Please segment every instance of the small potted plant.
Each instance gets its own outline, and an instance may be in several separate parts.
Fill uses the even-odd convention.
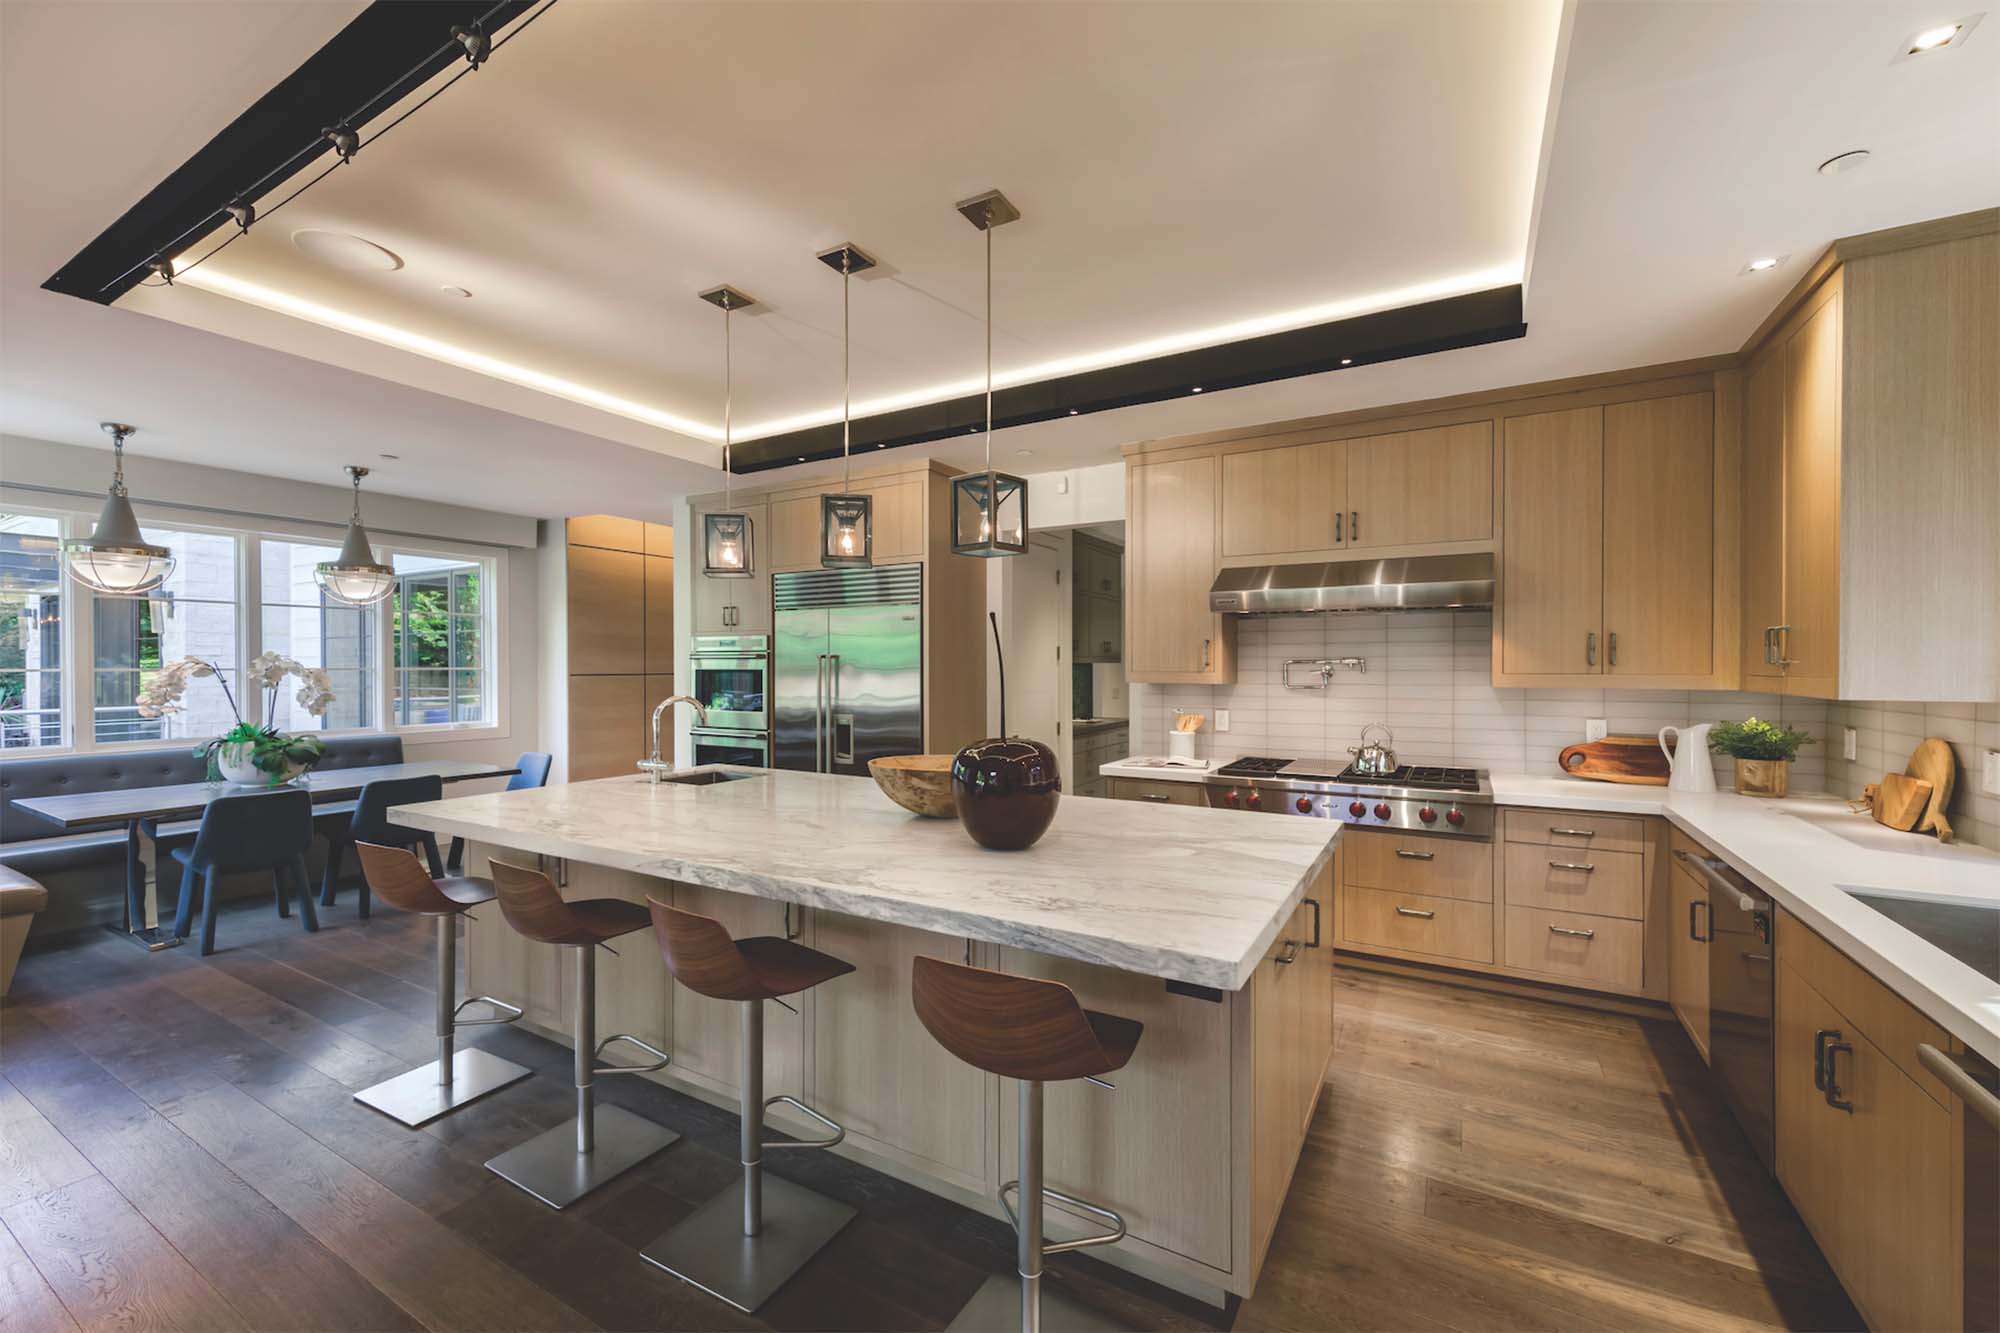
[[[1789,766],[1802,746],[1813,743],[1815,739],[1802,730],[1763,721],[1753,716],[1741,722],[1718,722],[1709,731],[1709,746],[1714,752],[1732,756],[1735,761],[1735,789],[1741,795],[1781,798],[1787,794]]]
[[[318,762],[326,748],[318,736],[289,734],[275,728],[275,713],[281,685],[288,676],[301,680],[294,700],[312,716],[323,716],[335,697],[326,672],[268,651],[250,662],[250,675],[266,694],[263,722],[245,720],[217,664],[197,658],[183,658],[164,666],[140,691],[136,706],[141,717],[153,718],[180,711],[190,681],[213,676],[238,720],[228,732],[204,743],[192,753],[208,760],[210,781],[224,780],[240,785],[279,786],[294,780]]]

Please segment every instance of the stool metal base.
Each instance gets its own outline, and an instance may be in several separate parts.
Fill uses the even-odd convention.
[[[487,1168],[553,1208],[561,1209],[679,1140],[679,1133],[616,1106],[594,1107],[594,1148],[588,1153],[577,1152],[577,1122],[569,1120],[487,1161]]]
[[[415,1129],[465,1104],[526,1078],[532,1071],[528,1068],[475,1047],[453,1051],[451,1083],[439,1084],[436,1060],[353,1094],[355,1100]]]
[[[766,1174],[762,1178],[762,1231],[755,1237],[743,1235],[744,1185],[740,1179],[641,1251],[644,1259],[747,1313],[757,1309],[816,1254],[856,1215],[854,1208],[781,1178]]]
[[[997,1274],[990,1276],[949,1325],[950,1333],[1015,1333],[1024,1328],[1021,1309],[1023,1290],[1021,1279],[1015,1274]],[[1040,1314],[1037,1326],[1049,1333],[1069,1333],[1073,1330],[1085,1331],[1114,1330],[1120,1326],[1112,1317],[1091,1309],[1051,1288],[1045,1274],[1040,1289]]]

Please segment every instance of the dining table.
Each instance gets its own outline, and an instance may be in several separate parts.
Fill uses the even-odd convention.
[[[272,789],[217,781],[209,781],[20,799],[12,804],[69,830],[80,831],[122,824],[127,829],[125,922],[108,927],[153,952],[175,946],[182,941],[159,926],[157,856],[153,835],[162,821],[199,818],[210,802],[220,798]],[[309,791],[316,805],[354,798],[371,782],[436,775],[445,784],[474,780],[508,778],[519,772],[518,767],[477,761],[427,760],[310,771],[288,784]]]

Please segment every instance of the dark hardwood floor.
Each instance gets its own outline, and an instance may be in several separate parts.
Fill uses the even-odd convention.
[[[734,1117],[640,1079],[601,1082],[600,1096],[674,1126],[687,1140],[560,1215],[485,1171],[484,1160],[571,1113],[567,1050],[522,1031],[486,1030],[479,1043],[537,1068],[538,1076],[415,1132],[352,1102],[351,1092],[432,1055],[429,925],[378,906],[372,922],[355,922],[348,894],[311,937],[261,904],[228,908],[211,959],[186,948],[152,956],[96,932],[30,952],[0,1013],[0,1330],[22,1329],[942,1329],[989,1273],[1011,1271],[1011,1234],[1002,1224],[825,1153],[786,1157],[782,1172],[858,1206],[861,1216],[753,1319],[643,1263],[637,1251],[733,1177]],[[1339,1045],[1333,1073],[1256,1297],[1221,1313],[1077,1255],[1052,1262],[1065,1288],[1125,1328],[1431,1329],[1856,1328],[1860,1323],[1781,1194],[1762,1172],[1676,1027],[1348,970],[1338,988]]]

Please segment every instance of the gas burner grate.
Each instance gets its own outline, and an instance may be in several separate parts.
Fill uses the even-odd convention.
[[[1286,758],[1255,756],[1243,756],[1217,770],[1219,776],[1250,777],[1275,775],[1293,761]]]

